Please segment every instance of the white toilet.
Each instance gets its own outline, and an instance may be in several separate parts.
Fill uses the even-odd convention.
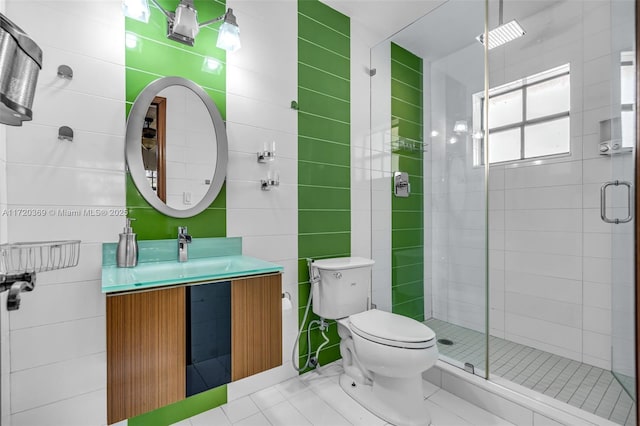
[[[438,357],[435,333],[424,324],[404,316],[370,308],[371,271],[374,260],[355,257],[316,260],[312,265],[313,312],[323,318],[337,320],[339,334],[341,338],[340,349],[345,373],[340,376],[340,385],[350,396],[374,414],[397,426],[425,426],[430,424],[430,417],[423,401],[422,373],[434,365]]]

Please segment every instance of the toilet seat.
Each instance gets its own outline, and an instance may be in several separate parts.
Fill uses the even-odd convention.
[[[394,347],[412,349],[425,349],[435,345],[435,333],[427,326],[413,319],[396,314],[375,309],[366,311],[349,316],[350,329],[356,334],[365,339],[378,343]]]

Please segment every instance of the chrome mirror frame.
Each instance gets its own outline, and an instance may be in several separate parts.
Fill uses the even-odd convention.
[[[128,117],[126,129],[125,154],[127,167],[136,187],[145,200],[159,212],[174,218],[186,218],[194,216],[208,208],[218,195],[226,178],[228,155],[228,143],[225,124],[218,109],[213,101],[203,88],[191,81],[181,77],[164,77],[154,81],[145,87],[135,100]],[[208,190],[202,200],[192,207],[184,210],[176,209],[168,206],[157,196],[148,183],[144,168],[140,143],[144,121],[149,107],[154,98],[164,89],[171,86],[182,86],[191,90],[202,100],[208,111],[215,130],[217,158],[214,173]]]

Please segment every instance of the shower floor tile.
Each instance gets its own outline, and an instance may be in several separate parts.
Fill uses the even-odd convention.
[[[490,373],[607,419],[619,424],[632,426],[636,426],[635,405],[633,401],[610,371],[496,337],[490,336],[489,349]],[[430,319],[424,322],[435,332],[438,339],[446,339],[452,341],[453,345],[437,344],[440,353],[458,362],[473,364],[476,369],[485,370],[485,334],[436,319]]]

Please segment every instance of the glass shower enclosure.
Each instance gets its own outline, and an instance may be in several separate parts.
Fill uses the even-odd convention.
[[[449,0],[371,50],[371,67],[377,71],[371,80],[372,255],[376,261],[373,277],[373,302],[380,308],[423,321],[436,332],[441,360],[520,392],[552,398],[618,424],[636,425],[634,227],[635,182],[635,3],[631,0],[491,0],[487,1]],[[489,49],[481,43],[487,26]]]

